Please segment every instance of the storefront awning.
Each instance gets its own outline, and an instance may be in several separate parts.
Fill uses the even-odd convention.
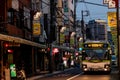
[[[43,48],[47,47],[45,46],[47,45],[44,45],[34,42],[27,40],[17,37],[5,35],[4,34],[0,34],[0,40],[8,41],[18,43],[29,45],[38,47]]]

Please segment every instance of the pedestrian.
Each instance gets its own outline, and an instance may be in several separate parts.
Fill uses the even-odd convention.
[[[26,80],[26,76],[24,68],[24,62],[22,60],[21,67],[19,67],[19,69],[17,73],[17,78],[21,80]]]

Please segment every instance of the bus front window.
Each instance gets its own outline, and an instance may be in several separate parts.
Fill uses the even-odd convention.
[[[98,59],[99,60],[108,59],[108,55],[106,54],[106,50],[100,49],[88,49],[84,51],[83,56],[83,60],[97,60]]]

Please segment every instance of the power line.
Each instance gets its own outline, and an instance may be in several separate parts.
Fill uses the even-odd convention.
[[[81,2],[94,5],[105,7],[109,7],[106,5],[100,4],[88,2],[83,0],[77,2]]]
[[[86,8],[89,12],[88,16],[89,16],[90,19],[92,19],[90,15],[90,12],[86,4],[87,3],[84,3]]]

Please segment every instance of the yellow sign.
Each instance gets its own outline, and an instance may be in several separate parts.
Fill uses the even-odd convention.
[[[108,17],[108,26],[111,27],[116,27],[117,25],[116,12],[109,12],[107,13]]]
[[[104,45],[102,44],[88,44],[88,47],[102,47]]]
[[[35,35],[36,36],[41,34],[41,28],[40,23],[33,23],[33,35]]]
[[[61,33],[60,34],[60,43],[63,44],[65,40],[65,35]]]

